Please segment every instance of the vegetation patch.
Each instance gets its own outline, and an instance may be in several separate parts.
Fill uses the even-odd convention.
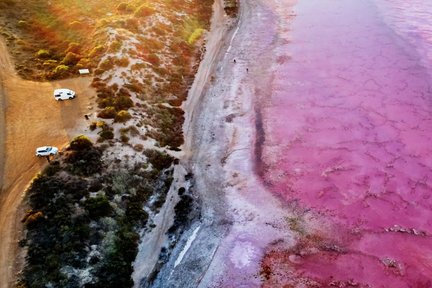
[[[0,32],[4,33],[15,58],[18,73],[24,78],[35,80],[61,79],[78,75],[77,69],[92,68],[93,78],[92,87],[97,91],[97,118],[88,126],[98,138],[95,144],[86,136],[75,137],[66,150],[47,166],[28,189],[27,199],[30,209],[23,220],[27,233],[21,243],[28,251],[25,267],[19,282],[20,287],[131,287],[132,262],[136,256],[140,232],[152,229],[152,219],[161,209],[172,181],[174,158],[173,150],[177,152],[183,143],[182,127],[185,113],[179,108],[185,99],[202,55],[201,39],[209,26],[213,0],[181,0],[177,1],[155,0],[130,0],[121,2],[114,0],[78,1],[74,0],[52,1],[37,0],[33,1],[9,0],[0,2]],[[194,206],[191,196],[185,193],[175,208],[177,228],[174,233],[178,236],[191,217],[190,212]]]
[[[27,193],[27,199],[30,209],[23,219],[27,229],[26,237],[20,243],[28,249],[25,268],[19,280],[20,287],[132,287],[132,262],[136,256],[139,238],[138,231],[147,225],[149,215],[145,211],[158,210],[164,201],[172,180],[172,167],[173,158],[164,157],[163,165],[156,165],[151,169],[143,169],[144,163],[138,164],[128,169],[117,167],[106,169],[101,166],[87,170],[80,166],[76,168],[77,162],[83,161],[87,167],[96,167],[96,158],[89,152],[98,150],[86,137],[80,136],[72,141],[67,151],[58,159],[50,164],[47,169],[34,179]],[[159,155],[159,153],[148,150],[148,155]],[[150,196],[155,197],[161,201],[150,201]],[[87,276],[82,278],[84,272]],[[143,209],[147,205],[148,210]]]

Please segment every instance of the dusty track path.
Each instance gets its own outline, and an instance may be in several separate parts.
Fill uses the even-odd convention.
[[[23,193],[30,181],[47,163],[46,159],[39,159],[34,156],[34,150],[36,146],[50,145],[61,147],[78,134],[83,133],[86,126],[84,114],[89,113],[88,107],[95,93],[89,86],[91,79],[87,77],[44,83],[22,80],[15,73],[13,63],[8,53],[6,45],[0,41],[0,77],[1,81],[0,102],[4,104],[0,115],[0,119],[4,119],[5,124],[0,122],[0,128],[4,128],[4,132],[0,137],[0,176],[1,181],[0,208],[0,288],[12,287],[17,260],[16,256],[18,251],[17,242],[22,228],[20,222],[22,212],[19,208],[23,197]],[[76,91],[78,96],[72,101],[56,102],[51,95],[54,88],[67,87]]]

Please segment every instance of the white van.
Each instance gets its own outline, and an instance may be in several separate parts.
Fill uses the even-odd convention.
[[[75,98],[76,94],[73,90],[68,89],[64,88],[60,89],[58,89],[54,90],[54,96],[57,101],[65,100],[70,99],[71,99]]]

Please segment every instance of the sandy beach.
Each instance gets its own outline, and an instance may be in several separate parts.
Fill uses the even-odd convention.
[[[13,63],[9,56],[6,45],[0,40],[0,64],[1,92],[0,99],[3,104],[0,115],[1,121],[0,126],[3,132],[0,137],[1,173],[0,216],[0,288],[11,287],[15,270],[14,266],[22,260],[16,259],[17,251],[17,245],[22,229],[20,221],[23,212],[19,207],[22,201],[25,189],[32,179],[47,163],[45,158],[40,159],[34,156],[34,149],[39,146],[52,145],[61,148],[74,137],[84,132],[87,124],[83,114],[90,114],[91,103],[95,94],[89,86],[91,81],[89,77],[42,83],[22,80],[15,74]],[[58,102],[53,99],[52,94],[53,89],[67,87],[76,91],[78,96],[72,101]]]

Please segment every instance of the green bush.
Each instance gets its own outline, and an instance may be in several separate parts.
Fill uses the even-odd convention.
[[[66,154],[65,161],[70,164],[67,168],[72,174],[77,175],[89,176],[102,170],[102,165],[101,158],[102,154],[100,150],[93,146],[89,149],[77,150],[73,150]]]
[[[201,28],[196,28],[193,33],[188,37],[188,43],[192,45],[199,39],[201,38],[205,31],[205,30]]]
[[[102,55],[105,50],[105,47],[102,45],[98,45],[94,47],[89,54],[89,57],[92,58],[96,56]]]
[[[51,55],[50,51],[45,49],[40,49],[36,54],[37,57],[41,59],[46,59],[50,57]]]
[[[108,216],[112,212],[112,208],[106,196],[104,195],[99,195],[93,198],[89,198],[85,201],[84,205],[90,217],[90,218],[95,219],[102,217]]]
[[[116,117],[116,111],[114,107],[108,106],[110,107],[106,107],[98,113],[98,117],[105,119],[112,119]]]
[[[125,110],[120,110],[122,111],[119,111],[115,117],[115,121],[117,122],[121,122],[122,123],[127,121],[131,119],[132,117],[129,112]]]
[[[106,140],[109,140],[114,138],[114,134],[112,130],[108,129],[105,129],[98,132],[98,134],[100,138],[99,138],[98,142],[102,142]]]
[[[91,141],[88,137],[84,135],[82,135],[75,137],[70,143],[70,144],[69,148],[76,151],[79,151],[91,148],[93,147],[93,143]]]
[[[65,74],[69,71],[69,67],[65,65],[59,65],[54,68],[53,72],[55,76],[61,76]]]

